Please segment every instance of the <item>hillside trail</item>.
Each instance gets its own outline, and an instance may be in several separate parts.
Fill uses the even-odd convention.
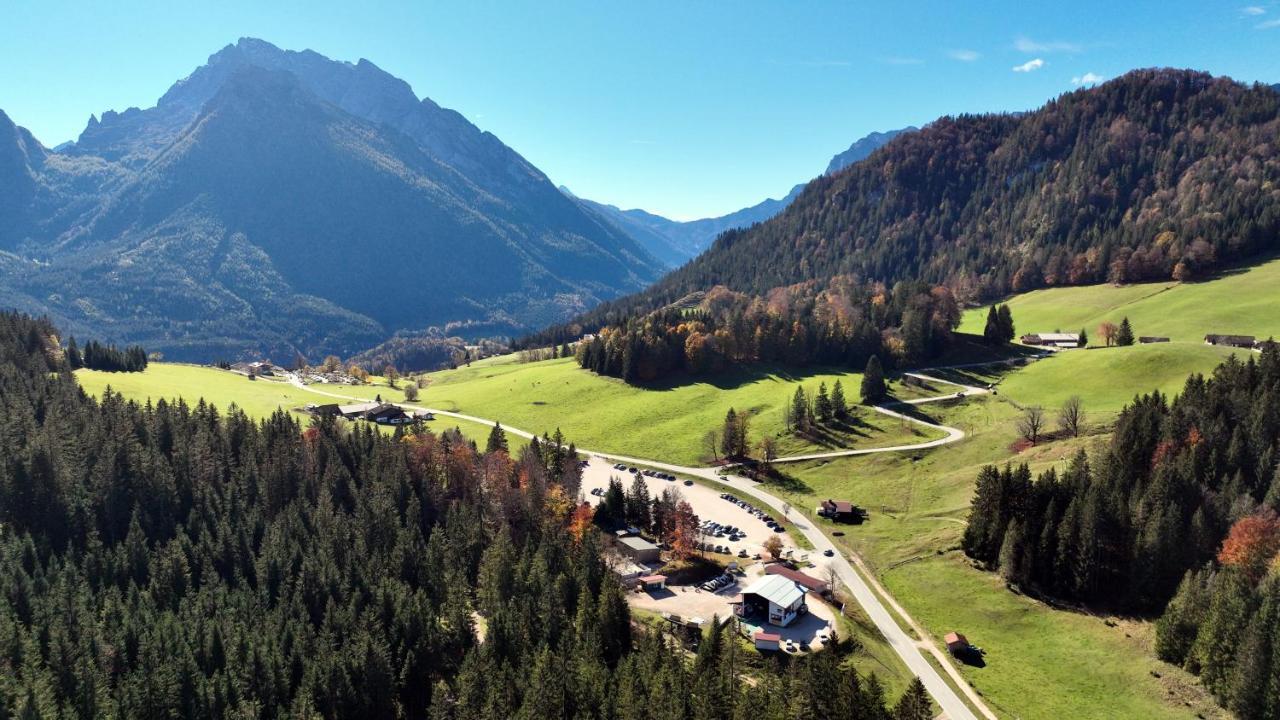
[[[970,705],[987,720],[997,720],[996,716],[958,670],[952,660],[879,582],[860,556],[852,552],[846,557],[822,531],[801,513],[791,517],[789,503],[763,489],[761,483],[733,472],[733,467],[694,467],[579,448],[579,453],[611,462],[644,466],[715,482],[756,499],[783,514],[819,553],[833,553],[827,561],[864,611],[911,672],[919,677],[948,720],[978,720]],[[898,410],[905,408],[986,394],[989,390],[935,377],[926,370],[903,373],[926,382],[960,388],[956,393],[908,400],[895,400],[871,406],[872,410],[890,417],[943,432],[945,437],[920,443],[789,456],[775,459],[776,464],[893,452],[906,452],[938,447],[957,442],[966,437],[963,430],[929,421]],[[499,423],[490,419],[401,402],[401,407],[493,427]],[[286,375],[290,383],[301,390],[341,400],[368,401],[368,399],[320,390],[303,382],[295,373]],[[503,425],[503,431],[527,439],[535,437],[534,432]],[[955,685],[949,684],[924,654],[928,653]],[[934,368],[933,372],[983,364]],[[911,631],[913,638],[894,617],[895,613]],[[957,687],[969,704],[956,691]]]

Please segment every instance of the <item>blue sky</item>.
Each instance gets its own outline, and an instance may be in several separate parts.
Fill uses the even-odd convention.
[[[684,219],[721,214],[786,192],[792,185],[820,173],[830,156],[868,132],[927,122],[943,114],[1028,109],[1081,83],[1148,66],[1192,67],[1249,81],[1280,82],[1280,1],[1257,4],[1184,0],[1056,3],[996,2],[837,3],[831,2],[624,2],[596,1],[367,3],[336,0],[302,2],[79,2],[16,0],[6,5],[0,38],[0,108],[50,146],[76,137],[91,113],[152,105],[171,83],[241,36],[259,37],[289,49],[310,48],[339,60],[366,58],[506,141],[552,177],[582,196]]]

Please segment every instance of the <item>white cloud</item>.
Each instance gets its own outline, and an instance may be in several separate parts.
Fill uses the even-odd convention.
[[[920,65],[924,64],[924,60],[919,58],[911,57],[892,56],[880,58],[880,62],[891,65]]]
[[[981,57],[979,53],[973,50],[967,49],[957,49],[949,52],[948,55],[953,59],[964,62],[971,62],[975,61]]]
[[[1255,29],[1264,30],[1280,27],[1280,19],[1273,19],[1256,24]]]
[[[1014,40],[1014,48],[1025,53],[1051,53],[1056,52],[1077,53],[1082,51],[1082,46],[1076,43],[1061,41],[1036,41],[1024,36],[1020,36]]]
[[[1083,75],[1074,77],[1071,79],[1071,83],[1078,86],[1085,85],[1096,84],[1102,82],[1105,78],[1102,76],[1092,72],[1088,72]]]
[[[1045,61],[1040,58],[1036,58],[1012,68],[1013,72],[1020,72],[1027,73],[1037,70],[1045,65]]]
[[[1240,9],[1241,14],[1247,16],[1258,16],[1263,15],[1267,12],[1264,7],[1253,5],[1255,6],[1247,6]]]

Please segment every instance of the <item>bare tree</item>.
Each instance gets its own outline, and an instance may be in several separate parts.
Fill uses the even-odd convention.
[[[788,503],[784,502],[782,506],[784,517],[788,517],[792,506]]]
[[[1044,416],[1043,409],[1038,406],[1032,406],[1025,409],[1022,415],[1017,422],[1017,428],[1021,436],[1033,445],[1037,444],[1044,427]]]
[[[1115,344],[1119,331],[1119,327],[1113,323],[1108,321],[1103,323],[1099,326],[1098,333],[1103,339],[1107,347],[1111,347]]]
[[[719,438],[719,431],[713,428],[708,430],[703,437],[704,447],[711,452],[715,461],[718,462]]]
[[[834,595],[839,585],[840,580],[836,564],[833,562],[827,562],[824,567],[823,578]]]
[[[777,441],[771,436],[766,436],[759,441],[758,450],[760,457],[762,471],[766,473],[770,471],[773,462],[777,456]]]
[[[1078,437],[1085,421],[1085,414],[1081,397],[1073,395],[1066,400],[1059,412],[1058,420],[1059,428],[1064,431],[1069,433],[1074,437]]]

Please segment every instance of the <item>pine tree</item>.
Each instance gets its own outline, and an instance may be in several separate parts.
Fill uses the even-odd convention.
[[[1121,346],[1130,346],[1134,344],[1135,339],[1132,327],[1128,318],[1124,317],[1120,325],[1116,338],[1116,345]]]
[[[505,431],[501,427],[500,423],[495,422],[488,436],[486,443],[486,452],[492,453],[496,451],[509,452],[508,443]]]
[[[884,399],[887,393],[884,372],[878,356],[873,355],[868,361],[861,384],[861,397],[863,404],[871,405],[879,402]]]
[[[831,404],[834,417],[838,420],[844,420],[848,418],[849,414],[849,409],[842,385],[841,380],[837,379],[833,387],[831,398]]]
[[[819,386],[815,400],[815,407],[817,419],[824,424],[830,423],[833,417],[833,411],[832,404],[824,381]]]
[[[1004,332],[998,315],[996,306],[992,304],[989,308],[983,333],[984,341],[989,345],[1000,345],[1004,340]]]
[[[919,677],[913,677],[912,681],[899,700],[893,711],[893,720],[931,720],[933,715],[930,698],[922,682]]]
[[[1005,343],[1012,342],[1016,336],[1016,332],[1014,322],[1010,308],[1007,304],[1002,304],[998,310],[1000,337]]]

